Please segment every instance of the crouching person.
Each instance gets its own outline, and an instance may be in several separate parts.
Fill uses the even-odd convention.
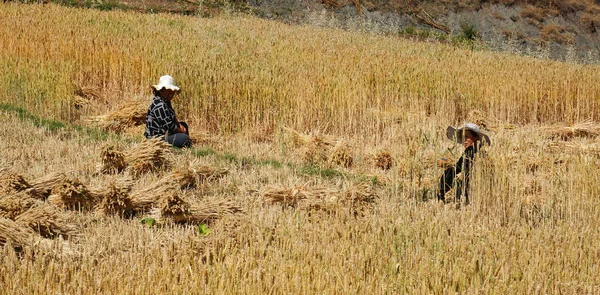
[[[152,85],[154,98],[148,110],[146,118],[146,128],[144,134],[146,138],[162,137],[163,140],[176,147],[182,148],[191,146],[188,127],[185,122],[179,122],[176,117],[175,112],[171,105],[171,102],[175,95],[180,92],[180,88],[174,84],[174,79],[169,75],[160,77],[158,85]]]
[[[455,165],[446,169],[440,179],[438,190],[438,200],[445,201],[446,193],[453,188],[455,189],[455,200],[459,201],[464,194],[466,204],[469,204],[469,189],[470,175],[473,168],[475,156],[485,144],[490,145],[491,141],[487,135],[483,133],[477,125],[472,123],[468,123],[457,129],[451,126],[448,127],[446,133],[448,138],[464,145],[465,150],[460,158]]]

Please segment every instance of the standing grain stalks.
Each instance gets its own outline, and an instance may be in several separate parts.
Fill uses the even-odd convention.
[[[130,170],[131,174],[135,176],[154,171],[168,166],[167,155],[171,152],[170,145],[159,138],[154,138],[145,140],[125,154],[125,158]]]

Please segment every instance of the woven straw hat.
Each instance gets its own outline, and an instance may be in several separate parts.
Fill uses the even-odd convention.
[[[478,125],[472,123],[468,123],[457,129],[457,128],[450,126],[447,129],[446,134],[449,139],[457,142],[458,143],[464,143],[464,131],[470,131],[478,134],[479,138],[485,140],[486,144],[490,146],[491,142],[489,136],[482,132]]]
[[[158,91],[159,91],[164,88],[167,89],[177,92],[180,92],[180,88],[174,84],[174,79],[172,76],[168,75],[160,76],[159,83],[151,87]]]

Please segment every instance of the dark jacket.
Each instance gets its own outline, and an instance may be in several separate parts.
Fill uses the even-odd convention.
[[[439,200],[445,200],[445,194],[456,185],[455,196],[456,200],[460,200],[462,195],[464,195],[466,203],[469,203],[469,189],[470,175],[473,167],[475,155],[478,151],[477,145],[466,148],[461,157],[455,165],[446,169],[441,177],[440,182],[438,196]],[[462,172],[463,178],[460,180],[455,181],[456,175]]]
[[[163,136],[166,134],[175,134],[178,127],[178,122],[174,111],[169,101],[165,101],[162,97],[156,94],[147,112],[146,121],[146,128],[144,134],[145,138],[150,138],[159,136]]]

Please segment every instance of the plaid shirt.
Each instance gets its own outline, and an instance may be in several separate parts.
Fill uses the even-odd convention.
[[[144,134],[145,138],[150,138],[160,136],[164,136],[168,131],[168,134],[175,134],[178,127],[178,122],[176,118],[175,113],[169,101],[165,101],[162,97],[156,95],[153,100],[148,110],[146,118],[146,128]]]

